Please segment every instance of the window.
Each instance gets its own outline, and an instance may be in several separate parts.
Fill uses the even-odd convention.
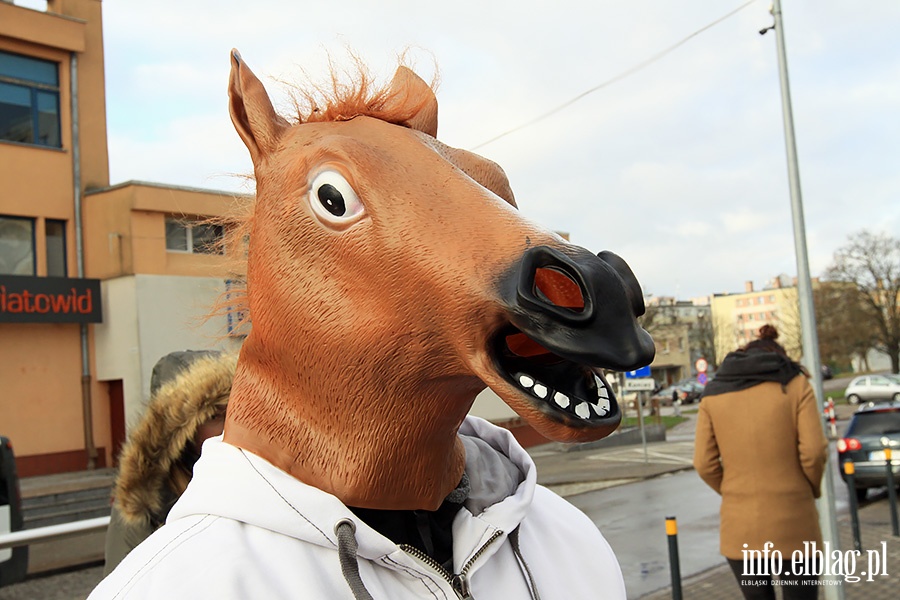
[[[45,223],[47,259],[47,275],[53,277],[67,277],[66,251],[66,239],[65,235],[66,225],[65,221],[47,219]]]
[[[221,243],[224,233],[222,226],[208,223],[193,223],[183,220],[172,218],[166,218],[165,226],[166,246],[167,251],[193,253],[222,254]]]
[[[35,261],[34,220],[27,218],[0,216],[0,274],[9,275],[35,275]]]
[[[59,84],[58,63],[51,62],[0,51],[0,139],[9,141],[55,147],[60,147]]]

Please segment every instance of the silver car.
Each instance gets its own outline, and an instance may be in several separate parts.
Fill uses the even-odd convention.
[[[892,376],[876,375],[866,375],[854,378],[848,386],[845,392],[845,397],[850,404],[857,404],[861,401],[888,400],[892,400],[900,402],[900,382]]]

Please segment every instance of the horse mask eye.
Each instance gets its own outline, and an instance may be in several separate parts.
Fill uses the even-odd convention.
[[[343,227],[355,222],[364,212],[364,208],[353,188],[339,172],[331,170],[319,172],[314,178],[310,187],[309,201],[315,215],[325,224],[334,227]]]

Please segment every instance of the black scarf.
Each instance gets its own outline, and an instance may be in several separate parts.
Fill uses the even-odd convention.
[[[716,395],[743,390],[765,382],[777,382],[784,386],[799,374],[805,373],[802,367],[788,358],[775,352],[757,349],[733,351],[727,355],[717,371],[714,379],[707,384],[701,397]]]

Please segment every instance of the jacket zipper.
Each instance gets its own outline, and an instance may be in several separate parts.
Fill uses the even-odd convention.
[[[439,575],[449,583],[454,591],[461,600],[475,600],[471,594],[468,578],[468,572],[475,561],[482,555],[486,548],[504,534],[501,530],[495,530],[491,536],[473,555],[464,565],[458,574],[451,573],[439,563],[429,556],[420,550],[408,544],[401,544],[399,547],[404,551],[418,559],[434,569]]]

